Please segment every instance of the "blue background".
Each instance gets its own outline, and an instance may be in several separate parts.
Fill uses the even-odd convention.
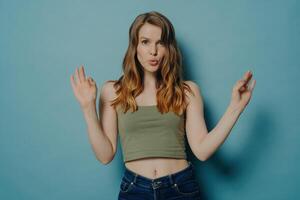
[[[233,85],[248,69],[252,70],[257,82],[251,101],[238,120],[227,140],[210,159],[204,162],[198,160],[189,152],[189,159],[196,165],[197,177],[201,185],[203,199],[214,200],[254,199],[259,200],[284,199],[299,199],[300,174],[299,127],[299,90],[300,2],[295,0],[275,1],[144,1],[139,0],[125,1],[32,1],[18,1],[0,0],[0,85],[1,93],[0,104],[1,108],[0,135],[0,199],[17,199],[44,200],[71,199],[75,200],[90,199],[116,199],[124,167],[119,142],[117,153],[113,161],[107,165],[103,165],[96,160],[88,140],[84,118],[72,91],[69,77],[81,63],[85,65],[86,73],[94,78],[99,88],[107,79],[116,79],[122,74],[121,65],[128,43],[128,29],[135,17],[140,13],[155,10],[167,16],[175,27],[176,35],[184,60],[185,79],[195,81],[201,89],[205,106],[205,118],[209,131],[216,125],[228,106]]]

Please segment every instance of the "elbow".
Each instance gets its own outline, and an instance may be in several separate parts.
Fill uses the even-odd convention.
[[[97,159],[100,163],[104,165],[108,165],[111,161],[112,160],[103,160]]]
[[[199,160],[204,162],[205,161],[210,157],[204,154],[199,154],[197,157]]]
[[[204,162],[205,160],[206,162],[207,158],[199,157],[201,158],[198,157],[199,160]]]
[[[102,162],[103,165],[107,165],[112,161],[105,161],[107,162]]]
[[[113,159],[113,157],[112,157],[108,159],[103,159],[97,158],[97,159],[100,163],[104,165],[108,165]]]

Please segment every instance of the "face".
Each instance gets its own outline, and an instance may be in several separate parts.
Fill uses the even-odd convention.
[[[148,23],[146,23],[140,28],[138,36],[138,42],[139,40],[137,47],[137,57],[144,70],[145,71],[152,72],[156,72],[160,65],[163,57],[164,57],[166,49],[161,40],[161,28],[157,26],[152,25]]]

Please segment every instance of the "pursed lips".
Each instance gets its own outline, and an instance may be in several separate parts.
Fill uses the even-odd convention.
[[[158,60],[156,59],[152,59],[150,60],[149,61],[149,62],[154,63],[158,62]]]

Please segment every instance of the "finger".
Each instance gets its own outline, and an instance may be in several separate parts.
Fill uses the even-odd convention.
[[[244,75],[243,80],[245,80],[245,84],[247,84],[251,78],[253,74],[252,73],[249,69]]]
[[[254,78],[251,82],[250,86],[249,87],[250,91],[253,91],[254,87],[256,83],[256,80]]]
[[[238,89],[241,91],[243,91],[247,89],[248,87],[249,81],[250,81],[252,77],[252,73],[249,71],[247,71],[244,76],[243,79],[240,80],[238,84]]]
[[[234,88],[234,89],[238,91],[238,90],[242,90],[241,89],[244,85],[246,81],[244,80],[238,80]]]
[[[246,80],[239,80],[236,85],[235,88],[235,90],[242,92],[243,92],[248,89],[248,84],[247,86]]]
[[[240,87],[239,90],[239,91],[244,92],[246,89],[247,91],[247,86],[244,85]]]
[[[88,80],[90,84],[94,85],[95,84],[94,80],[90,77],[88,77]]]
[[[71,85],[74,91],[75,91],[76,85],[73,75],[72,74],[70,78],[71,84]]]
[[[95,83],[95,82],[91,76],[90,78],[91,82]]]
[[[84,69],[82,64],[79,70],[79,73],[80,79],[82,82],[86,80]]]
[[[77,83],[81,83],[80,77],[79,74],[78,69],[76,66],[75,75],[75,76]]]

